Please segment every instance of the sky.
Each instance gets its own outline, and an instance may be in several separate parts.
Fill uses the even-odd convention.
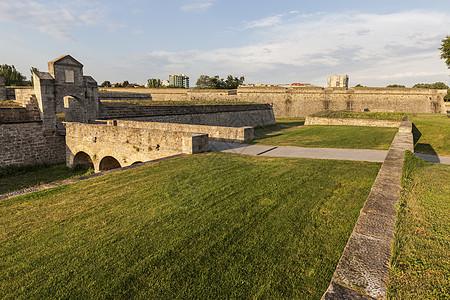
[[[416,83],[430,83],[441,81],[450,86],[450,71],[440,57],[439,49],[442,40],[450,33],[450,0],[409,1],[385,0],[369,1],[365,0],[317,1],[289,0],[268,1],[264,0],[180,0],[165,1],[144,0],[119,1],[77,0],[65,1],[0,0],[0,64],[13,65],[29,79],[31,66],[47,72],[47,62],[68,53],[84,65],[84,74],[92,76],[99,84],[106,80],[113,83],[127,81],[143,84],[150,78],[168,79],[168,74],[181,73],[188,74],[192,87],[200,75],[225,77],[230,74],[237,77],[244,76],[247,83],[284,84],[297,82],[325,86],[328,75],[349,74],[350,86],[358,85],[382,87],[391,84],[400,84],[410,87]]]

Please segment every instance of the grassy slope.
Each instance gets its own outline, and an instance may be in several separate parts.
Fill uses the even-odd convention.
[[[341,148],[364,149],[389,149],[392,140],[398,130],[397,128],[383,128],[356,126],[315,126],[304,126],[278,134],[253,141],[256,144],[260,144],[278,146],[320,147],[329,148]]]
[[[77,177],[93,173],[93,170],[87,170],[80,166],[73,168],[66,167],[65,164],[57,164],[55,165],[42,165],[20,166],[12,166],[0,169],[0,194],[2,194],[35,186],[55,181],[59,181],[70,178]]]
[[[415,152],[444,155],[450,156],[450,119],[444,114],[417,114],[417,117],[412,117],[408,119],[417,127],[413,130],[415,137]]]
[[[409,153],[405,161],[404,172],[402,183],[403,187],[401,202],[396,227],[396,239],[391,271],[391,279],[389,293],[391,299],[450,299],[450,203],[449,199],[450,191],[450,166],[427,163]]]
[[[253,157],[219,153],[207,153],[184,157],[73,184],[0,202],[0,298],[104,298],[133,297],[170,299],[177,298],[247,298],[253,297],[319,299],[328,285],[337,263],[381,164],[358,162]]]
[[[275,125],[267,126],[256,127],[255,130],[255,134],[254,132],[255,137],[259,137],[264,135],[283,130],[291,128],[296,126],[300,126],[304,124],[305,118],[301,117],[297,117],[299,118],[278,118],[276,119],[276,123]]]

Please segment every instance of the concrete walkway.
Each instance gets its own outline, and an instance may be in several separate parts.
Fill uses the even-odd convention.
[[[305,158],[320,159],[352,160],[357,161],[383,162],[389,150],[376,150],[354,149],[320,148],[298,147],[286,147],[259,145],[243,144],[220,142],[210,142],[209,150],[214,151],[247,155],[265,156]],[[450,157],[441,156],[418,153],[415,153],[416,156],[430,162],[435,163],[450,164]]]
[[[389,150],[372,150],[350,149],[313,148],[299,147],[284,147],[260,145],[240,144],[218,142],[210,143],[209,149],[213,151],[249,155],[265,156],[288,157],[304,158],[323,159],[350,160],[358,161],[383,162]]]

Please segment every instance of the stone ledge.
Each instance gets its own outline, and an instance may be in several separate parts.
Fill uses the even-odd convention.
[[[397,208],[400,195],[404,151],[413,149],[413,142],[412,133],[408,131],[411,123],[402,121],[403,129],[397,133],[375,181],[341,257],[330,284],[322,299],[387,299],[387,283],[389,279],[389,263],[391,259],[394,239]]]
[[[401,121],[387,120],[362,119],[350,118],[331,118],[315,117],[307,116],[305,121],[305,125],[343,125],[358,126],[381,127],[397,127],[401,126]]]

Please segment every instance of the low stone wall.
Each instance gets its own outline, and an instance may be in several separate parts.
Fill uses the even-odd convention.
[[[345,125],[358,126],[381,127],[399,127],[402,121],[386,120],[362,119],[348,118],[331,118],[315,117],[307,116],[305,121],[305,125]]]
[[[103,103],[101,112],[100,119],[122,119],[138,121],[191,124],[216,126],[235,127],[251,126],[251,127],[271,125],[276,123],[271,105],[263,104],[223,105],[203,105],[181,106],[140,106],[112,105],[108,103]]]
[[[368,197],[365,203],[333,276],[330,285],[322,298],[327,300],[334,299],[387,299],[387,285],[389,278],[389,263],[391,259],[394,239],[396,217],[400,194],[403,163],[405,150],[413,151],[413,136],[410,130],[412,126],[411,122],[403,121],[393,141]]]
[[[143,122],[135,121],[113,120],[108,120],[106,124],[113,126],[143,128],[185,132],[191,132],[206,134],[208,135],[209,139],[222,141],[239,142],[251,141],[254,137],[254,131],[253,127],[228,127],[216,126],[196,125],[172,123]]]
[[[28,104],[29,104],[30,100],[31,97],[35,96],[35,92],[33,88],[29,88],[31,89],[15,89],[15,101],[18,102],[24,107]]]
[[[130,165],[137,162],[142,162],[183,153],[189,154],[207,151],[208,147],[208,135],[202,134],[174,131],[166,131],[154,129],[111,126],[100,124],[87,124],[66,122],[66,143],[67,147],[66,158],[66,162],[69,166],[73,165],[75,156],[80,152],[86,153],[90,158],[96,171],[102,170],[102,162],[105,157],[111,157],[118,161],[121,167]]]
[[[98,99],[101,100],[153,100],[153,99],[151,94],[142,93],[138,93],[118,92],[100,92],[99,90],[98,95]]]
[[[7,123],[0,124],[0,139],[1,143],[0,152],[0,167],[4,167],[9,165],[20,164],[53,163],[64,162],[65,158],[65,147],[64,136],[58,134],[54,132],[45,132],[44,127],[41,121],[28,122],[26,123]]]

